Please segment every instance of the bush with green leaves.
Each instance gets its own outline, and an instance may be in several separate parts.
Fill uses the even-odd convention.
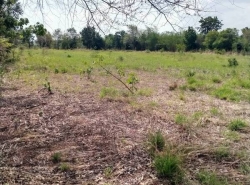
[[[127,82],[130,86],[130,88],[133,92],[137,90],[136,84],[140,82],[139,81],[137,77],[134,73],[130,73],[128,78],[127,81]]]
[[[230,58],[229,60],[228,58],[229,67],[235,67],[239,65],[237,60],[235,59],[237,58]]]

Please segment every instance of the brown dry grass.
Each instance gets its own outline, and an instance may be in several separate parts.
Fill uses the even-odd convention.
[[[247,161],[247,157],[239,157],[239,152],[250,153],[248,133],[239,133],[240,139],[236,143],[225,135],[227,123],[236,117],[250,122],[250,108],[248,103],[235,103],[219,100],[200,92],[182,91],[178,89],[170,90],[172,84],[180,85],[184,82],[173,80],[161,72],[156,73],[138,72],[140,80],[139,89],[148,88],[152,90],[152,94],[148,96],[123,96],[100,99],[99,94],[102,87],[114,87],[123,92],[123,87],[108,75],[94,75],[92,82],[77,75],[60,75],[50,74],[50,78],[53,94],[49,96],[40,84],[25,82],[21,79],[13,81],[6,79],[3,89],[3,95],[0,100],[0,152],[2,156],[0,163],[0,183],[19,184],[132,184],[161,184],[167,182],[157,178],[153,168],[151,159],[145,148],[145,143],[148,133],[161,130],[168,142],[178,146],[185,157],[186,176],[189,184],[197,184],[196,173],[202,169],[210,169],[215,171],[220,175],[225,176],[232,180],[246,185],[249,181],[248,176],[239,170],[241,163]],[[216,148],[225,145],[230,148],[230,157],[220,161],[216,160],[213,152]],[[56,152],[60,152],[62,156],[62,162],[68,164],[70,168],[67,172],[60,171],[59,164],[54,164],[51,160],[51,156]],[[175,123],[175,116],[180,113],[188,117],[186,125],[179,125]],[[219,109],[220,115],[210,114],[213,108]],[[201,116],[193,117],[196,112],[201,112]],[[110,174],[106,174],[107,169],[111,169]]]

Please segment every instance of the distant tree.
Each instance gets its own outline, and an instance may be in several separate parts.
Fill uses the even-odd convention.
[[[84,47],[85,45],[87,49],[100,49],[104,48],[105,44],[102,38],[98,32],[96,32],[94,27],[86,26],[88,27],[86,27],[80,32],[82,40]]]
[[[145,32],[146,39],[145,41],[146,49],[148,49],[152,51],[156,50],[157,49],[156,46],[158,42],[159,38],[159,35],[156,30],[153,29],[148,27]]]
[[[76,28],[70,28],[68,29],[67,30],[67,34],[69,38],[68,40],[69,44],[69,48],[72,49],[78,48],[77,47],[77,41],[79,36],[78,35],[75,29]]]
[[[188,31],[187,29],[184,33],[184,43],[186,46],[186,50],[188,51],[197,49],[197,43],[196,45],[197,36],[196,32],[193,27],[188,27]]]
[[[235,29],[228,28],[228,29],[221,31],[218,36],[214,43],[213,42],[213,47],[219,50],[225,49],[227,51],[231,51],[233,49],[233,45],[236,41],[237,43],[238,37],[238,33],[237,29],[233,28]]]
[[[215,31],[210,31],[205,37],[204,45],[205,45],[207,49],[213,50],[214,48],[214,43],[217,39],[219,35],[219,32]]]
[[[215,16],[215,17],[208,16],[210,17],[202,18],[200,19],[199,24],[200,22],[200,27],[199,29],[200,33],[206,34],[210,31],[218,31],[223,26],[222,22]]]
[[[34,34],[34,27],[32,26],[28,26],[30,27],[26,27],[22,32],[22,42],[24,43],[28,43],[28,46],[29,48],[33,45],[35,37]]]
[[[105,47],[106,49],[110,49],[114,48],[114,35],[112,34],[108,34],[110,35],[105,36]]]
[[[52,44],[52,37],[50,33],[51,32],[48,32],[44,35],[37,35],[37,42],[40,47],[44,47],[51,48]]]
[[[169,51],[173,51],[174,52],[178,50],[177,46],[180,45],[184,45],[184,34],[182,33],[166,32],[161,34],[160,33],[158,44],[165,48],[165,50]]]
[[[60,43],[61,45],[63,35],[61,29],[59,28],[54,31],[52,36],[54,41],[54,48],[59,49],[60,49]]]
[[[246,51],[250,51],[250,28],[246,27],[247,28],[244,28],[241,30],[242,32],[241,38],[243,46]]]

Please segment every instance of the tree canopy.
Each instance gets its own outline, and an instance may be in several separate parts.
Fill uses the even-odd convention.
[[[199,22],[200,24],[200,26],[199,31],[204,34],[206,34],[210,31],[218,31],[223,26],[222,21],[219,20],[216,16],[214,17],[208,16],[210,17],[202,18],[201,18]]]

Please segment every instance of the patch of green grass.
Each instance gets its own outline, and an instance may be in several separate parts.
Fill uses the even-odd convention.
[[[229,155],[231,154],[229,148],[227,147],[221,146],[223,147],[216,148],[214,152],[216,160],[219,161],[220,161],[231,156]]]
[[[178,155],[174,155],[170,153],[164,153],[166,154],[159,155],[155,157],[154,162],[154,166],[159,177],[168,179],[174,184],[179,184],[182,180],[184,175],[183,174],[181,168],[181,161]]]
[[[211,115],[216,116],[222,115],[221,114],[217,108],[213,107],[213,109],[212,107],[210,111]]]
[[[51,158],[52,158],[52,162],[54,163],[58,163],[61,162],[62,154],[59,152],[57,152],[53,154]]]
[[[215,173],[207,171],[202,171],[197,174],[197,178],[201,184],[202,185],[229,185],[229,181],[228,183],[227,179],[217,176]]]
[[[67,163],[61,163],[59,167],[59,171],[60,170],[63,172],[69,171],[70,167]]]
[[[101,89],[100,96],[102,98],[108,97],[113,98],[117,96],[118,96],[119,93],[117,89],[113,88],[109,87],[111,88],[105,87]]]
[[[240,99],[240,93],[228,87],[222,87],[217,89],[212,93],[216,96],[214,97],[216,97],[222,100],[224,100],[239,101]]]
[[[249,162],[247,163],[242,163],[240,166],[240,171],[245,175],[249,175],[250,173],[250,163]]]
[[[175,122],[180,125],[183,125],[187,123],[188,121],[187,117],[186,116],[181,114],[177,114],[175,118]]]
[[[108,167],[104,169],[104,175],[106,178],[110,178],[112,175],[113,170],[112,167]]]
[[[237,131],[233,131],[229,130],[224,132],[224,136],[228,139],[235,142],[239,141],[241,138],[238,132]]]
[[[148,97],[152,95],[153,93],[152,89],[138,89],[140,90],[136,91],[136,94],[141,96],[145,96]]]
[[[231,121],[229,125],[228,124],[228,128],[232,131],[240,131],[247,127],[248,126],[244,121],[240,120],[236,119],[238,120],[235,120]]]
[[[217,84],[222,83],[222,80],[218,77],[213,77],[212,80],[214,83],[219,83]]]

